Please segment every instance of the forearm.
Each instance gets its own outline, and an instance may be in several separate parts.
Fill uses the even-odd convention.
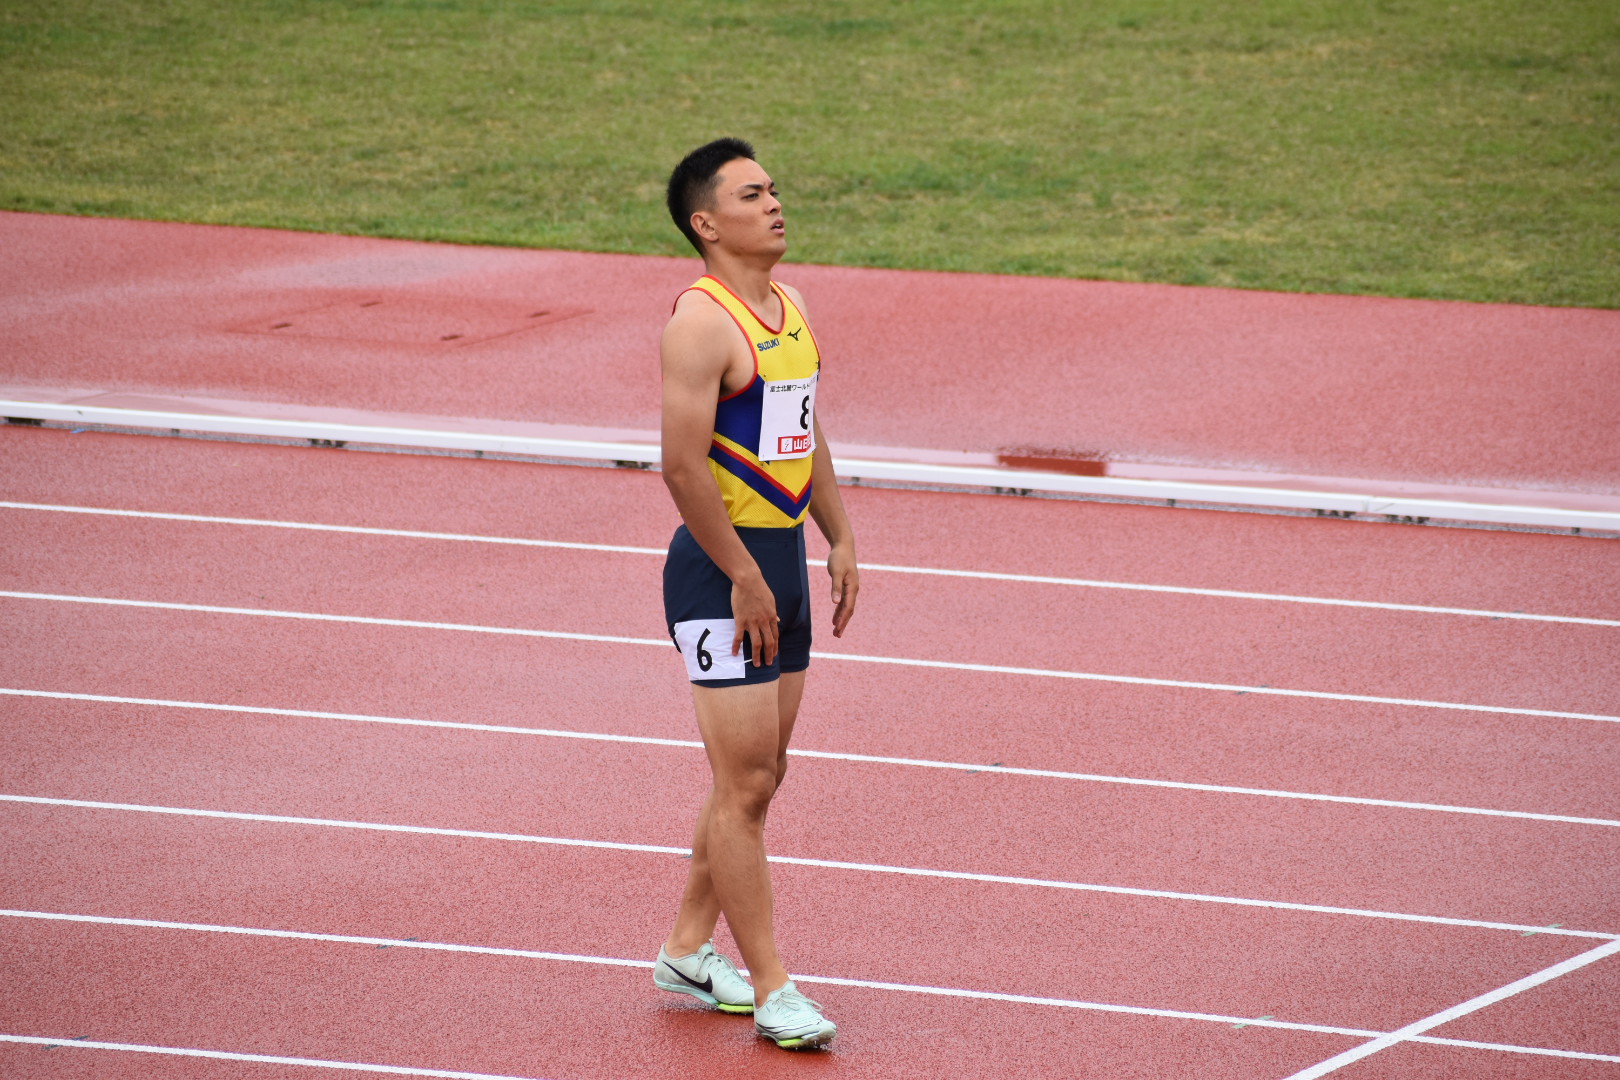
[[[678,511],[692,536],[709,557],[733,583],[761,578],[757,564],[740,539],[729,517],[718,487],[706,465],[665,465],[664,480]]]
[[[835,547],[844,546],[853,548],[854,540],[852,529],[844,508],[829,450],[818,426],[816,444],[812,464],[812,494],[809,508],[811,516],[830,545]]]
[[[816,432],[816,447],[812,463],[812,492],[810,513],[830,545],[827,567],[831,582],[831,595],[835,606],[833,614],[833,632],[835,637],[841,637],[852,616],[859,587],[859,577],[852,530],[843,506],[828,447],[818,425]]]

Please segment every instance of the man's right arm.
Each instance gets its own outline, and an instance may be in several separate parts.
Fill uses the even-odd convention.
[[[662,387],[662,470],[664,481],[685,524],[695,540],[732,582],[732,609],[737,628],[731,654],[740,652],[744,633],[748,634],[755,666],[773,662],[778,648],[778,623],[775,600],[756,563],[734,529],[707,461],[723,379],[731,364],[736,330],[723,310],[689,294],[679,301],[661,341]]]

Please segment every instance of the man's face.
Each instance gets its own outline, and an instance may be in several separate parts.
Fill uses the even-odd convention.
[[[700,211],[695,217],[704,217],[707,228],[699,226],[699,232],[710,246],[717,245],[737,254],[782,254],[786,250],[784,221],[774,182],[758,163],[750,159],[739,158],[725,164],[717,175],[713,208]]]

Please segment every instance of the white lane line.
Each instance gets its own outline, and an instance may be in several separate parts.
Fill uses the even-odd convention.
[[[1610,619],[1411,604],[1114,581],[1056,576],[865,563],[862,570],[1036,584],[1172,594],[1489,618],[1495,620],[1515,620],[1620,627],[1620,619]],[[212,516],[0,501],[0,508],[261,527],[421,539],[664,556],[665,549],[645,547],[324,524],[279,520]]]
[[[1620,722],[1620,716],[1303,690],[994,665],[813,651],[810,656],[819,659],[1135,685],[1194,689],[1511,715]],[[350,624],[481,633],[488,634],[673,648],[671,640],[520,628],[263,609],[0,590],[0,598],[289,619]]]
[[[647,969],[654,966],[653,961],[517,949],[350,935],[346,935],[24,910],[0,910],[0,916],[104,925],[164,929],[416,949]],[[1138,1006],[1127,1006],[1076,1000],[841,977],[794,974],[796,983],[855,987],[927,995],[1210,1022],[1377,1039],[1390,1034],[1371,1030],[1278,1020],[1274,1018],[1252,1018]],[[1620,1057],[1582,1052],[1504,1044],[1465,1041],[1413,1035],[1410,1041],[1521,1053],[1598,1060],[1620,1061]]]
[[[396,725],[550,737],[698,749],[704,748],[701,741],[512,726],[431,720],[338,712],[274,708],[228,704],[47,691],[13,688],[0,688],[0,696],[8,696],[150,706],[301,718],[338,720]],[[788,753],[810,756],[828,756],[790,748]],[[962,766],[971,769],[979,766]]]
[[[377,1074],[442,1078],[446,1080],[534,1080],[527,1077],[435,1069],[224,1051],[88,1040],[76,1037],[56,1038],[17,1035],[0,1033],[0,1042],[7,1043],[41,1045],[56,1049],[67,1048],[110,1050],[194,1058],[263,1063]]]
[[[655,966],[655,960],[625,959],[524,949],[431,942],[414,939],[401,939],[158,920],[11,909],[0,909],[0,916],[6,917],[119,926],[181,930],[288,939],[358,944],[556,961],[649,969]]]
[[[670,639],[651,639],[623,636],[438,622],[235,607],[12,591],[0,591],[0,597],[18,599],[218,614],[240,615],[335,623],[468,632],[549,639],[652,646],[674,648]]]
[[[8,917],[136,927],[394,947],[628,967],[651,968],[655,964],[651,961],[361,936],[320,933],[19,910],[0,910],[0,916]],[[793,974],[795,982],[879,989],[920,994],[1197,1020],[1372,1038],[1385,1034],[1378,1031],[1275,1020],[1259,1020],[1204,1013],[1088,1002],[1075,1000],[849,978]]]
[[[363,535],[435,540],[662,556],[666,554],[665,549],[594,543],[488,536],[468,534],[335,525],[278,520],[168,513],[46,504],[0,501],[0,509],[11,509],[211,524],[220,524]]]
[[[863,563],[860,569],[923,575],[955,577],[1037,584],[1174,594],[1407,612],[1481,617],[1497,620],[1517,620],[1620,627],[1620,619],[1608,619],[1422,605],[1191,587],[1173,586],[1039,575],[929,568]]]
[[[1620,827],[1620,820],[1303,792],[1092,774],[1055,770],[790,748],[787,754],[805,758],[1078,781],[1368,806],[1612,827]],[[552,729],[417,719],[360,714],[10,688],[0,687],[0,696],[132,705],[284,717],[334,720],[694,749],[703,749],[701,741]]]
[[[767,859],[773,863],[938,879],[1027,886],[1083,892],[1212,903],[1317,914],[1343,915],[1461,927],[1620,941],[1620,934],[1437,916],[1073,882],[1002,875],[773,855]],[[326,827],[472,839],[484,839],[570,847],[690,856],[688,848],[436,827],[110,802],[0,793],[0,802],[181,816],[197,818]]]
[[[1352,1063],[1431,1029],[1479,1010],[1619,952],[1620,941],[1613,941],[1570,958],[1541,971],[1432,1015],[1346,1051],[1290,1076],[1285,1080],[1316,1080]],[[1600,1060],[1620,1061],[1620,1056],[1602,1056]]]
[[[1473,704],[1280,688],[1078,672],[1059,670],[837,653],[813,652],[812,656],[823,659],[917,667],[1137,685],[1195,689],[1252,694],[1500,714],[1620,722],[1620,716]]]
[[[1620,1055],[1616,1055],[1533,1047],[1421,1035],[1407,1036],[1404,1041],[1459,1048],[1513,1052],[1526,1054],[1599,1061],[1620,1062]]]

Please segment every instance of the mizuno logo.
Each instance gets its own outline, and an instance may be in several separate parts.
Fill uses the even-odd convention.
[[[802,331],[802,327],[798,330],[789,332],[788,335],[797,342],[799,339],[799,335]]]

